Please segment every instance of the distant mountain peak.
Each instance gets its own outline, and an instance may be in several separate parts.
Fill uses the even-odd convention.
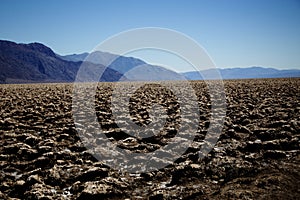
[[[28,48],[34,51],[38,51],[38,52],[46,54],[46,55],[55,57],[57,55],[52,51],[53,50],[43,44],[35,42],[34,43],[24,44],[20,44],[23,45]]]
[[[4,51],[5,50],[19,49],[20,51],[23,47],[25,51],[26,50],[30,50],[34,52],[38,52],[44,54],[48,55],[46,56],[51,56],[55,57],[56,55],[52,50],[52,49],[48,47],[43,44],[36,42],[27,44],[21,43],[17,43],[10,41],[4,40],[0,40],[0,50]]]
[[[115,68],[116,70],[121,72],[124,73],[130,68],[132,68],[132,66],[135,66],[147,64],[147,63],[140,59],[132,57],[128,57],[121,55],[117,55],[112,53],[100,51],[94,51],[90,53],[73,54],[61,56],[58,56],[61,58],[68,61],[87,61],[95,64],[99,64],[106,65],[111,64],[110,66],[111,68]],[[118,67],[123,66],[122,70]]]

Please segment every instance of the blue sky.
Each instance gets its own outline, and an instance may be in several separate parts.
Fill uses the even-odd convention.
[[[40,42],[50,47],[56,52],[63,55],[67,54],[87,52],[91,51],[94,47],[107,38],[122,31],[134,28],[149,27],[160,27],[172,29],[183,33],[191,37],[204,47],[218,67],[224,68],[231,67],[263,66],[287,69],[300,69],[300,0],[294,0],[184,0],[180,1],[172,0],[94,0],[87,1],[81,0],[53,0],[49,1],[33,0],[0,0],[0,38],[24,43],[35,42]],[[152,62],[151,58],[145,58],[147,62]]]

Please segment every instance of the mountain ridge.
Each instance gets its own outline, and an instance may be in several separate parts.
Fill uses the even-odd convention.
[[[122,56],[106,52],[97,51],[90,53],[74,54],[61,56],[57,54],[50,48],[41,43],[36,42],[27,44],[20,43],[4,40],[0,40],[0,83],[29,83],[34,82],[38,83],[49,82],[74,82],[78,71],[80,67],[83,63],[91,69],[99,68],[105,70],[102,77],[99,81],[107,81],[112,82],[122,80],[136,81],[157,80],[203,80],[203,74],[206,79],[215,79],[212,75],[212,69],[202,70],[200,73],[195,71],[181,73],[177,73],[160,66],[149,64],[142,60],[137,58]],[[300,77],[300,70],[280,70],[272,68],[267,68],[254,66],[246,68],[231,68],[217,69],[223,79],[265,78],[275,78]],[[96,75],[95,72],[88,72]],[[107,68],[105,66],[109,64]]]
[[[62,56],[59,56],[63,59],[70,60],[82,61],[86,61],[97,64],[101,64],[122,74],[129,80],[136,81],[150,81],[171,80],[184,80],[185,78],[181,74],[165,68],[160,66],[154,65],[149,64],[142,60],[137,58],[118,55],[107,52],[95,51],[91,53],[74,54]]]
[[[75,79],[79,68],[83,62],[81,61],[75,62],[63,60],[48,47],[40,43],[35,43],[25,44],[12,42],[10,41],[0,40],[0,83],[28,83],[35,82],[39,83],[48,82],[73,82]],[[104,73],[100,81],[115,81],[119,80],[123,75],[112,69],[107,69]],[[104,66],[98,65],[91,63],[84,63],[87,65],[104,69],[106,68]]]
[[[277,69],[268,67],[252,66],[253,67],[239,68],[216,68],[219,72],[222,79],[245,79],[264,78],[287,78],[300,77],[300,70],[294,69]],[[207,79],[216,79],[210,75],[213,73],[211,72],[215,69],[208,69],[206,70],[202,70],[199,75],[199,73],[195,71],[186,72],[182,73],[188,80],[204,80],[203,76]]]

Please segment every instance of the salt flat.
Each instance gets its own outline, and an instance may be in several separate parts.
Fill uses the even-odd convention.
[[[168,145],[182,129],[188,133],[191,127],[183,125],[182,106],[174,91],[156,84],[147,84],[131,94],[128,107],[124,106],[124,110],[128,109],[131,121],[143,130],[155,121],[163,120],[163,127],[155,126],[143,135],[139,135],[141,131],[132,131],[126,128],[130,127],[125,119],[114,115],[112,108],[113,95],[118,100],[118,95],[114,93],[115,83],[99,83],[94,98],[95,108],[91,111],[96,113],[97,121],[103,133],[94,133],[83,113],[73,116],[77,108],[84,108],[84,100],[79,104],[74,104],[74,84],[38,84],[0,85],[0,135],[1,139],[0,154],[0,198],[35,199],[113,199],[127,198],[138,199],[252,199],[296,199],[300,197],[299,185],[300,175],[299,143],[300,131],[300,79],[268,79],[228,80],[224,81],[226,109],[226,115],[221,134],[213,150],[201,160],[198,156],[211,122],[211,97],[204,81],[194,81],[189,83],[195,92],[199,110],[197,131],[190,131],[194,141],[189,148],[171,164],[161,157],[151,158],[153,162],[166,164],[166,167],[151,172],[139,173],[130,173],[113,168],[89,151],[101,146],[96,134],[103,134],[113,144],[129,152],[144,154],[154,152]],[[123,83],[124,94],[132,92],[135,83]],[[170,86],[177,85],[177,92],[184,94],[184,88],[177,82],[168,82]],[[83,134],[92,135],[88,144],[84,143],[80,133],[81,128]],[[165,155],[172,157],[174,152],[166,150]],[[182,138],[190,138],[188,134],[183,134]],[[187,120],[193,120],[193,112]],[[82,91],[82,100],[87,91]],[[187,103],[183,106],[196,106]]]

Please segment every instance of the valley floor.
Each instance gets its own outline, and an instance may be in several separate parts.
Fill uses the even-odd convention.
[[[299,146],[300,132],[300,78],[291,79],[224,80],[226,99],[226,115],[222,132],[215,146],[209,154],[202,159],[198,159],[198,154],[210,123],[210,98],[204,81],[193,81],[191,84],[197,96],[200,113],[199,128],[194,139],[194,145],[173,163],[164,168],[150,172],[140,173],[129,173],[114,169],[94,157],[83,144],[77,130],[80,125],[75,125],[72,107],[73,84],[48,84],[0,85],[0,141],[0,199],[157,199],[300,199],[300,150]],[[95,98],[95,111],[100,124],[107,137],[121,148],[137,153],[154,151],[167,144],[176,134],[180,112],[174,94],[167,90],[155,95],[160,88],[156,85],[148,85],[135,93],[130,100],[131,118],[139,125],[143,126],[152,121],[148,112],[149,102],[157,102],[167,110],[168,118],[165,127],[160,134],[149,138],[141,138],[130,136],[120,129],[114,121],[110,105],[113,92],[113,83],[100,83]],[[83,105],[73,105],[73,109]],[[127,83],[124,87],[135,83]]]

